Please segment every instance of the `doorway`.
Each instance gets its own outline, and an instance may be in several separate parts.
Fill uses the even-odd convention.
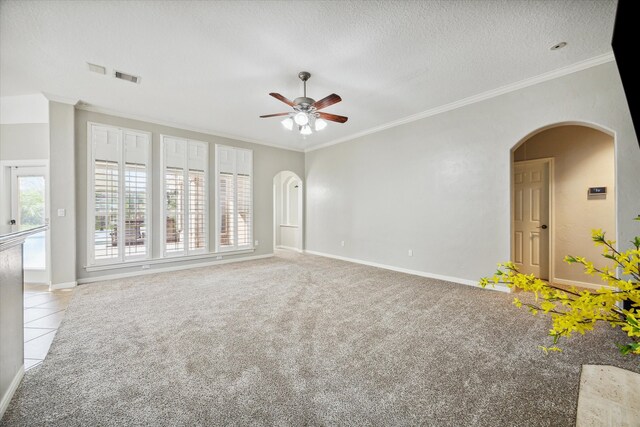
[[[591,240],[591,230],[601,228],[614,240],[616,235],[616,221],[614,139],[612,135],[589,126],[570,124],[562,124],[539,130],[518,143],[512,151],[511,232],[511,258],[522,273],[535,275],[556,284],[591,288],[602,286],[599,277],[585,275],[580,267],[567,264],[563,260],[566,255],[586,257],[600,268],[608,264]],[[599,189],[599,193],[593,195],[593,188]]]
[[[520,271],[526,274],[532,274],[547,281],[549,277],[549,264],[551,249],[549,244],[551,240],[550,235],[549,223],[551,203],[550,174],[553,169],[553,159],[534,160],[514,162],[513,173],[514,196],[513,217],[513,262],[517,264]]]
[[[281,171],[273,179],[274,226],[274,249],[286,249],[301,252],[303,248],[303,186],[302,181],[298,175],[290,171]]]
[[[26,227],[44,225],[49,223],[48,212],[48,166],[43,164],[15,165],[10,167],[10,183],[11,205],[10,224],[20,227]],[[27,238],[23,246],[24,282],[50,285],[49,231],[43,231]]]

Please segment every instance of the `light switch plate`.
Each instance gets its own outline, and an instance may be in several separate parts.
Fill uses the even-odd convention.
[[[57,216],[60,217],[65,217],[66,215],[66,210],[63,208],[59,208],[57,211]]]

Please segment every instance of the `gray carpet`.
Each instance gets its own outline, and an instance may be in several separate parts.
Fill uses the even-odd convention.
[[[535,318],[511,305],[513,296],[309,255],[286,255],[268,259],[78,286],[46,361],[26,375],[2,421],[2,425],[38,426],[42,425],[85,426],[128,425],[188,426],[197,425],[303,425],[562,426],[574,424],[581,364],[610,364],[640,372],[637,359],[620,357],[613,343],[625,341],[623,333],[602,327],[593,334],[575,338],[562,354],[543,355],[535,346],[547,342],[548,318]]]

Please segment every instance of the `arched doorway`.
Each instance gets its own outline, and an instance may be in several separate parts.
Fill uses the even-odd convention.
[[[273,182],[274,220],[274,248],[293,250],[301,252],[303,248],[303,188],[302,181],[298,175],[290,171],[281,171],[274,177]]]
[[[607,264],[601,256],[601,251],[592,244],[590,230],[600,228],[614,241],[616,234],[616,217],[614,135],[591,126],[582,124],[565,123],[542,128],[525,137],[512,149],[511,258],[522,272],[535,275],[559,285],[573,285],[583,287],[601,287],[599,277],[585,275],[580,268],[563,262],[565,255],[584,256],[601,268]]]

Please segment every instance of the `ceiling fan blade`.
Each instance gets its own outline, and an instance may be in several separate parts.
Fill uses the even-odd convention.
[[[337,115],[321,112],[319,112],[319,117],[323,119],[340,123],[345,123],[348,119],[348,117]]]
[[[269,93],[269,95],[279,100],[292,107],[295,105],[293,102],[285,97],[278,93]]]
[[[320,100],[315,102],[312,106],[316,108],[318,110],[322,109],[339,102],[342,100],[340,96],[334,93]]]
[[[260,116],[260,118],[265,118],[281,116],[285,116],[291,114],[289,113],[278,113],[274,114],[264,115]]]

